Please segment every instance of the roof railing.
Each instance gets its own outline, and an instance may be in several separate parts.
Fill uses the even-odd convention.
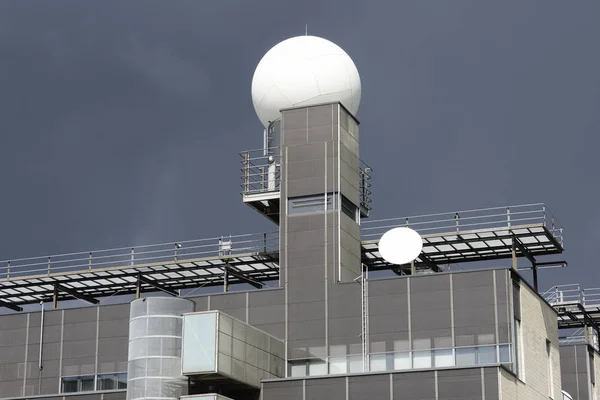
[[[96,271],[104,268],[133,266],[146,264],[187,260],[209,257],[223,257],[251,253],[267,253],[279,250],[279,232],[267,232],[250,234],[222,236],[210,238],[120,248],[61,254],[39,257],[33,257],[0,261],[0,279],[17,279],[24,276],[45,275],[78,271]]]

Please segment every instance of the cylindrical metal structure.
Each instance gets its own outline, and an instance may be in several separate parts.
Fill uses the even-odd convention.
[[[190,300],[172,297],[149,297],[134,300],[130,307],[129,349],[128,356],[128,379],[127,400],[156,399],[164,400],[169,399],[178,400],[180,396],[186,394],[187,380],[181,374],[182,314],[194,311],[195,304]]]

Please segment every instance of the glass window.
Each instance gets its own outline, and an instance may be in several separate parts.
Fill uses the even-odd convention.
[[[127,373],[119,373],[121,374],[117,374],[117,389],[126,389],[127,387]]]
[[[85,376],[81,377],[81,391],[91,391],[95,390],[95,376]]]
[[[98,376],[98,390],[113,390],[117,388],[117,379],[116,375],[102,375]]]
[[[66,378],[62,378],[62,388],[61,392],[64,393],[69,393],[78,392],[78,381],[79,381],[78,377],[64,377]]]
[[[492,364],[497,362],[496,359],[496,346],[482,346],[478,348],[478,364]]]
[[[413,354],[413,367],[416,368],[430,368],[432,363],[431,362],[431,351],[427,350],[429,351],[414,351]]]
[[[455,361],[453,351],[452,349],[444,349],[440,350],[434,350],[434,361],[435,367],[447,367],[454,366]]]
[[[411,369],[412,367],[412,363],[411,356],[410,352],[395,352],[394,355],[394,369],[397,370],[402,370]]]
[[[306,367],[306,361],[302,361],[298,362],[290,362],[290,376],[292,377],[296,377],[307,376]]]
[[[476,348],[472,347],[468,347],[464,348],[456,348],[456,366],[468,366],[476,364]]]
[[[503,363],[510,363],[511,361],[511,356],[510,345],[500,345],[499,348],[500,362]]]
[[[370,371],[374,372],[379,371],[383,371],[387,370],[387,361],[386,354],[384,353],[380,353],[378,354],[371,354],[370,357]]]
[[[309,370],[309,376],[316,376],[327,375],[327,364],[325,361],[321,360],[310,360],[308,364]]]
[[[358,220],[357,219],[357,207],[349,200],[343,195],[341,195],[341,209],[344,214],[354,221]]]
[[[364,367],[362,355],[354,355],[348,357],[349,363],[349,372],[352,373],[363,372]]]
[[[342,356],[338,357],[330,357],[329,372],[331,374],[343,374],[347,372],[347,361],[345,356]]]

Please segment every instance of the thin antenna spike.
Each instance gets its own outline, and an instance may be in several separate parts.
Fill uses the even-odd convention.
[[[306,23],[305,30],[305,35],[308,36],[308,26]]]

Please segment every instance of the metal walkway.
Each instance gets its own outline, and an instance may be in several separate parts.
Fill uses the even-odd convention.
[[[55,302],[77,298],[93,303],[99,302],[96,298],[160,290],[174,294],[181,289],[223,285],[226,291],[229,284],[246,283],[260,289],[266,282],[279,279],[279,232],[272,232],[167,243],[152,245],[0,261],[0,305],[19,311],[22,305],[48,301]],[[543,204],[474,210],[363,222],[361,236],[366,239],[362,243],[362,260],[369,271],[388,270],[408,274],[420,271],[442,271],[445,264],[513,258],[513,267],[517,257],[532,258],[539,255],[557,254],[563,252],[563,229]],[[383,260],[377,250],[377,241],[384,232],[395,226],[410,226],[422,235],[424,242],[423,252],[413,265],[401,266],[391,265]]]

